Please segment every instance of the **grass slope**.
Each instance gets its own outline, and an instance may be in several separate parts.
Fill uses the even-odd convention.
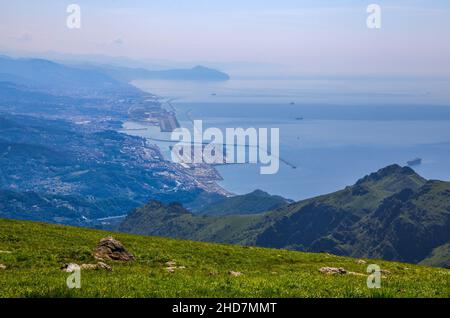
[[[0,297],[450,297],[450,270],[440,269],[370,259],[367,264],[375,263],[387,270],[380,289],[370,289],[366,287],[366,277],[353,275],[327,276],[317,270],[323,266],[343,267],[348,270],[364,274],[367,265],[358,264],[355,259],[324,254],[313,254],[280,250],[215,244],[114,233],[114,237],[118,239],[137,257],[136,261],[129,263],[108,262],[113,268],[113,272],[99,271],[81,271],[82,289],[69,290],[65,283],[68,274],[60,271],[61,264],[69,262],[82,263],[93,263],[92,251],[99,239],[111,234],[107,232],[24,221],[0,220],[0,263],[5,265],[7,269],[0,269]],[[187,267],[168,274],[165,265],[167,261],[176,261],[177,265]],[[238,271],[244,274],[238,277],[229,276],[228,271]]]

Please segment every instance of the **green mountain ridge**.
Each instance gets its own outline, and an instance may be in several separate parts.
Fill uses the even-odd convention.
[[[218,216],[196,215],[193,214],[179,204],[174,203],[170,204],[166,204],[156,201],[150,201],[149,203],[140,208],[133,210],[120,225],[118,230],[122,232],[144,235],[161,236],[166,236],[175,238],[217,242],[247,244],[252,242],[248,237],[248,225],[259,219],[260,215],[238,215]]]
[[[196,216],[186,211],[180,214],[166,214],[167,206],[161,205],[155,210],[152,205],[139,208],[130,213],[120,226],[119,230],[137,234],[167,236],[204,241],[231,243],[314,252],[326,252],[345,256],[379,258],[446,267],[450,265],[450,258],[446,258],[450,232],[450,183],[441,181],[428,181],[417,174],[411,168],[391,165],[367,176],[357,181],[354,185],[333,193],[294,203],[264,213],[245,215],[207,216]]]
[[[247,194],[221,198],[203,206],[198,208],[190,209],[194,214],[211,215],[227,215],[238,214],[242,215],[259,213],[279,208],[293,202],[292,200],[289,200],[277,195],[273,195],[261,190],[256,190]]]

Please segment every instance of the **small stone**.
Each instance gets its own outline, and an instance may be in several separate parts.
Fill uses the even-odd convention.
[[[170,267],[173,266],[176,266],[176,262],[174,261],[169,261],[164,264]]]
[[[97,270],[98,268],[97,264],[83,264],[79,266],[81,267],[80,268],[84,270]]]
[[[167,267],[166,270],[170,273],[174,273],[176,268],[177,267]]]
[[[0,264],[0,270],[5,270],[6,268],[6,266],[4,264]]]
[[[363,276],[367,276],[366,275],[361,273],[353,272],[352,273],[351,271],[347,273],[350,275]]]
[[[233,276],[234,277],[238,277],[244,274],[240,273],[242,272],[230,271],[229,270],[229,275]]]
[[[98,264],[83,264],[79,267],[82,269],[85,270],[103,270],[112,271],[112,270],[111,266],[107,265],[108,264],[101,262],[96,263]]]
[[[360,259],[359,260],[358,259],[356,263],[362,265],[368,263],[364,260]]]
[[[102,262],[98,262],[97,264],[84,264],[80,265],[73,263],[64,264],[61,268],[62,271],[70,273],[74,272],[76,270],[105,270],[112,271],[112,267]]]
[[[177,270],[180,269],[184,269],[187,267],[183,266],[176,266],[176,262],[174,261],[171,261],[164,263],[169,266],[165,268],[167,269],[166,270],[171,273],[174,273],[176,269]]]
[[[108,271],[112,271],[112,267],[107,264],[102,262],[98,262],[97,265],[98,269],[103,269]]]
[[[327,267],[323,267],[319,269],[319,271],[325,274],[330,275],[334,275],[336,274],[343,275],[347,274],[347,270],[343,269],[345,268]]]

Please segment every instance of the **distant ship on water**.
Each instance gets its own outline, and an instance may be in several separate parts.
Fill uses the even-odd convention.
[[[422,159],[421,158],[417,158],[409,161],[407,161],[408,166],[416,166],[421,165],[422,161]]]

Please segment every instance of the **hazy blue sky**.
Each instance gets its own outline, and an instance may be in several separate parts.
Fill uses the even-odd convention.
[[[275,0],[271,1],[257,0],[146,0],[109,1],[91,0],[76,1],[50,0],[33,1],[27,0],[0,0],[0,50],[39,51],[54,51],[70,53],[103,54],[143,59],[159,59],[197,63],[213,63],[249,62],[273,65],[260,72],[307,75],[315,74],[381,74],[448,75],[450,71],[450,0],[403,1],[399,0],[380,1],[332,0]],[[366,6],[372,3],[380,4],[382,8],[382,30],[369,30],[366,26]],[[66,28],[66,6],[71,3],[80,4],[82,11],[82,27],[79,31]]]

